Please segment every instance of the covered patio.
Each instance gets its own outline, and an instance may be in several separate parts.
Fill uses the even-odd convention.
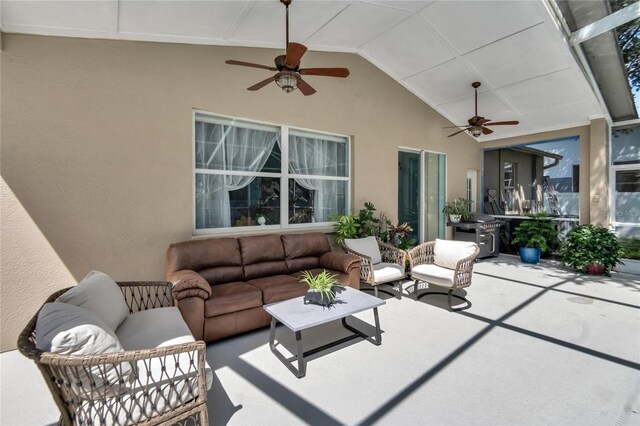
[[[351,425],[382,424],[492,424],[637,425],[640,421],[640,280],[637,275],[615,273],[609,278],[578,274],[548,259],[537,265],[523,265],[517,257],[503,255],[483,260],[475,265],[473,285],[466,292],[473,305],[467,312],[451,313],[446,309],[446,297],[432,296],[413,301],[408,280],[402,299],[388,297],[380,312],[384,343],[378,347],[358,339],[309,359],[306,378],[298,379],[269,351],[267,328],[207,345],[207,358],[215,373],[213,388],[207,396],[211,424],[347,424]],[[1,354],[2,378],[2,425],[54,424],[59,415],[34,364],[14,351]],[[319,345],[345,332],[338,322],[312,329],[305,338],[310,346]],[[286,348],[293,349],[294,340],[281,325],[276,332]],[[371,322],[370,312],[358,315],[364,322]]]

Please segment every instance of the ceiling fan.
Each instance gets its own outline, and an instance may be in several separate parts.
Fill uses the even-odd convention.
[[[475,115],[468,120],[468,125],[444,127],[447,128],[455,128],[465,127],[447,137],[451,137],[468,130],[473,137],[479,137],[481,134],[488,135],[494,132],[491,129],[485,126],[508,125],[518,125],[519,121],[515,120],[509,121],[491,122],[491,120],[481,116],[478,116],[477,107],[478,94],[477,91],[481,84],[480,82],[473,82],[472,85],[475,91]]]
[[[324,76],[346,78],[349,74],[348,68],[309,68],[301,69],[300,64],[301,58],[308,49],[304,45],[293,42],[289,42],[289,6],[292,0],[279,0],[285,5],[286,11],[286,54],[275,57],[275,67],[233,60],[227,60],[226,64],[258,68],[278,72],[272,77],[270,77],[252,86],[248,87],[248,91],[255,91],[260,89],[273,81],[287,93],[294,91],[297,87],[306,97],[313,94],[317,91],[302,79],[301,75]]]

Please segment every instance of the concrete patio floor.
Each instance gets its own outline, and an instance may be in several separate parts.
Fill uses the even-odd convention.
[[[207,358],[216,375],[208,403],[211,424],[242,424],[279,425],[298,424],[399,425],[422,424],[513,424],[640,425],[640,276],[614,273],[611,278],[579,275],[548,260],[536,265],[524,265],[514,256],[502,255],[498,258],[483,260],[475,265],[473,285],[466,290],[474,306],[460,313],[447,312],[445,296],[428,296],[417,302],[406,296],[400,300],[383,295],[388,303],[379,309],[384,341],[380,347],[358,339],[309,358],[306,377],[297,380],[269,350],[267,328],[208,345]],[[2,425],[52,424],[59,417],[44,382],[34,364],[14,351],[0,355],[1,390],[0,421]],[[338,322],[317,327],[304,334],[305,345],[312,347],[348,334]],[[294,347],[294,337],[281,325],[276,334],[285,349]],[[361,328],[373,321],[371,311],[356,315]]]

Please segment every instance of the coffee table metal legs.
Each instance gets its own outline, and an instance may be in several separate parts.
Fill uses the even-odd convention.
[[[271,350],[274,354],[296,377],[301,378],[306,375],[306,365],[305,358],[311,355],[354,339],[360,337],[371,342],[376,345],[381,345],[382,339],[378,311],[377,307],[373,308],[375,325],[375,339],[354,327],[346,322],[346,317],[341,319],[342,325],[347,329],[354,333],[338,340],[307,351],[303,353],[302,336],[302,331],[295,332],[297,354],[290,358],[286,358],[281,352],[276,349],[275,340],[275,333],[277,321],[273,316],[270,325],[269,345]],[[297,361],[297,368],[293,367],[292,361]]]

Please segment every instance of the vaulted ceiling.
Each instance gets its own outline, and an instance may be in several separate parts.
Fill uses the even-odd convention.
[[[473,114],[473,81],[480,81],[479,114],[495,121],[517,119],[519,126],[494,128],[495,133],[477,139],[485,141],[587,124],[592,119],[606,114],[589,85],[544,0],[524,1],[326,1],[294,0],[290,8],[291,40],[305,44],[310,50],[358,53],[393,78],[455,124],[464,124]],[[284,23],[284,7],[277,0],[261,1],[5,1],[1,2],[0,17],[3,31],[8,32],[80,37],[277,48],[282,50],[285,44]]]

